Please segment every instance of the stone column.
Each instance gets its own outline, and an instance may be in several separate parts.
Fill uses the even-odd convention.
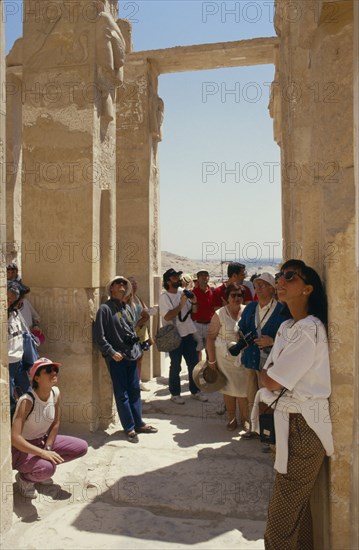
[[[162,138],[161,131],[163,116],[163,102],[158,96],[158,82],[156,70],[145,57],[139,61],[126,61],[124,85],[119,96],[117,140],[117,221],[117,273],[129,276],[134,275],[139,282],[139,294],[148,305],[155,305],[158,294],[156,278],[160,271],[159,228],[159,169],[157,147]],[[142,379],[149,380],[154,373],[159,374],[160,369],[159,364],[160,358],[153,346],[144,356],[142,368]],[[157,323],[155,318],[153,325]]]
[[[6,282],[6,254],[2,248],[0,256],[0,325],[1,329],[0,376],[0,397],[1,407],[0,430],[0,443],[1,453],[0,457],[1,479],[1,489],[0,493],[1,505],[1,519],[0,523],[1,533],[5,532],[10,528],[12,520],[12,478],[10,432],[9,405],[9,388],[7,346],[7,305]],[[6,200],[5,192],[6,188],[5,178],[6,174],[5,165],[5,125],[6,121],[5,74],[5,47],[3,10],[4,2],[0,0],[0,243],[6,243],[6,214],[5,210]]]
[[[115,203],[116,125],[115,108],[116,88],[121,83],[124,54],[124,41],[110,10],[114,2],[90,2],[82,0],[73,4],[60,1],[26,0],[24,4],[23,69],[23,165],[22,262],[23,280],[32,288],[31,299],[40,314],[47,340],[40,353],[62,363],[60,382],[63,397],[62,420],[95,429],[101,423],[106,425],[112,417],[112,404],[109,378],[105,367],[92,345],[92,322],[100,302],[101,289],[115,270]]]
[[[7,137],[6,144],[7,173],[6,180],[6,219],[7,233],[6,254],[8,262],[15,260],[20,267],[21,265],[21,215],[22,193],[22,46],[23,42],[20,37],[15,43],[11,51],[7,56],[6,85],[6,98],[7,114],[6,133]]]
[[[351,484],[353,488],[353,493],[351,503],[351,547],[355,548],[359,540],[359,524],[356,520],[359,515],[359,401],[358,397],[359,391],[359,3],[354,1],[354,19],[353,28],[354,34],[353,47],[354,89],[354,161],[356,197],[356,213],[355,217],[356,235],[356,290],[355,294],[356,298],[356,339],[354,351],[355,362],[354,377],[354,396],[356,396],[354,404],[353,417],[354,421],[353,428],[353,441],[354,453],[352,465],[352,469]]]
[[[356,159],[353,149],[353,39],[354,35],[353,6],[358,3],[349,1],[305,0],[294,3],[276,0],[276,29],[281,38],[278,61],[281,123],[282,189],[283,227],[285,243],[284,258],[300,257],[319,271],[326,284],[329,302],[329,337],[332,389],[331,402],[335,455],[332,459],[326,460],[313,495],[315,548],[351,548],[353,527],[357,523],[352,504],[358,502],[357,478],[352,457],[357,455],[357,414],[358,407],[357,376],[357,336],[358,314],[355,308],[355,229],[354,168]]]

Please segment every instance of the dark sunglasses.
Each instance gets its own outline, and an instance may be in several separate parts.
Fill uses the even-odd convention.
[[[122,285],[127,286],[127,281],[123,279],[118,279],[114,281],[113,284],[124,284]]]
[[[305,282],[306,282],[302,275],[295,271],[290,271],[282,272],[283,271],[279,272],[275,275],[275,280],[277,281],[281,278],[283,277],[285,280],[289,282],[294,280],[296,276],[303,280]]]
[[[244,296],[240,293],[230,293],[230,297],[235,298],[241,298]]]
[[[39,370],[45,370],[46,373],[49,374],[53,372],[56,374],[60,373],[59,372],[59,368],[57,366],[49,365],[44,367],[43,367]]]

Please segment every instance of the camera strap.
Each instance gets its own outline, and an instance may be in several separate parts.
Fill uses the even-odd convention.
[[[258,311],[259,302],[256,310],[255,319],[258,324],[257,325],[255,328],[259,338],[263,335],[262,334],[261,327],[265,319],[271,310],[273,306],[274,301],[272,297],[272,299],[271,302],[268,307],[266,312],[261,320],[259,320],[259,309]]]
[[[191,307],[184,316],[182,319],[182,317],[181,310],[178,314],[178,318],[180,322],[185,322],[191,313],[192,311],[192,307]],[[175,307],[169,295],[167,294],[168,297],[171,303],[172,307],[173,310]],[[174,324],[176,324],[176,319],[174,319]]]

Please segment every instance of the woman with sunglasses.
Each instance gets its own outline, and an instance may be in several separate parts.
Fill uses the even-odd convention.
[[[261,379],[264,388],[259,390],[258,399],[268,404],[272,403],[283,389],[286,390],[277,403],[274,414],[276,437],[276,457],[274,467],[277,471],[274,489],[269,505],[267,525],[265,535],[265,548],[269,550],[288,549],[308,550],[313,548],[311,515],[309,499],[325,456],[334,453],[328,399],[331,392],[327,329],[327,299],[323,285],[316,271],[300,260],[290,260],[283,264],[281,271],[277,276],[277,289],[278,299],[283,303],[291,318],[280,326],[271,352],[262,370]]]
[[[236,284],[229,284],[225,290],[225,298],[228,304],[216,311],[213,316],[209,325],[206,348],[208,359],[208,365],[212,368],[217,368],[225,375],[227,382],[225,386],[220,390],[223,395],[228,419],[227,430],[232,431],[236,430],[238,425],[236,416],[237,402],[239,407],[241,423],[244,428],[248,420],[248,402],[246,394],[246,373],[244,367],[238,363],[238,357],[234,357],[228,353],[228,348],[236,342],[238,338],[237,324],[246,306],[243,305],[245,293],[245,288]]]
[[[41,358],[34,363],[29,372],[32,383],[32,392],[26,393],[19,398],[14,416],[11,435],[12,445],[12,458],[13,468],[17,470],[16,479],[19,491],[24,497],[32,499],[37,497],[35,483],[49,485],[53,483],[52,478],[58,464],[71,461],[86,454],[88,446],[86,441],[75,437],[58,435],[60,420],[60,392],[57,386],[57,376],[61,365],[46,358]]]

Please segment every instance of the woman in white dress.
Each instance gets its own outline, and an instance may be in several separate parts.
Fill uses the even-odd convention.
[[[225,375],[227,382],[222,391],[227,413],[228,422],[226,427],[230,431],[236,430],[238,425],[236,416],[237,402],[239,408],[241,424],[244,429],[248,420],[248,403],[246,391],[246,369],[240,364],[239,357],[234,357],[229,354],[228,350],[238,339],[238,331],[237,324],[245,307],[243,304],[244,300],[244,288],[236,284],[230,284],[225,291],[225,297],[229,304],[217,310],[213,316],[209,327],[206,347],[208,358],[208,363],[211,368],[217,368]]]

